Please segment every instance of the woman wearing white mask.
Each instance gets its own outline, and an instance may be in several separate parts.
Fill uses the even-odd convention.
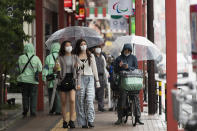
[[[69,41],[64,41],[61,45],[58,61],[56,61],[56,65],[55,69],[58,70],[58,63],[60,66],[60,74],[59,78],[58,89],[60,92],[61,104],[63,119],[63,128],[69,128],[67,127],[74,128],[75,128],[74,119],[75,121],[75,115],[74,117],[75,111],[75,91],[80,88],[80,75],[77,71],[77,57],[71,54],[72,50],[71,42]],[[70,120],[68,124],[66,121],[66,109],[67,95],[69,95],[70,113]]]
[[[95,97],[95,88],[94,83],[96,83],[96,87],[99,88],[100,86],[97,70],[97,68],[94,55],[89,52],[87,48],[87,44],[85,40],[81,39],[79,39],[76,44],[76,46],[74,50],[74,52],[77,56],[80,62],[79,61],[80,64],[79,65],[81,73],[81,83],[80,85],[81,87],[79,91],[77,91],[77,115],[77,120],[80,126],[81,124],[82,128],[90,128],[94,127],[94,121],[95,117],[94,104],[93,102]],[[94,80],[95,77],[95,82]]]

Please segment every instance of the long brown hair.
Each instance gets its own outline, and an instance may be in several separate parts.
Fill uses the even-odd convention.
[[[76,43],[76,45],[73,51],[74,54],[78,56],[79,56],[80,52],[81,54],[81,50],[80,46],[82,42],[86,42],[87,45],[87,42],[83,39],[78,39]],[[91,63],[91,54],[89,50],[88,49],[87,47],[86,53],[88,60],[89,66]]]
[[[65,51],[65,47],[66,43],[71,43],[72,45],[72,42],[67,40],[67,41],[62,42],[59,53],[60,56],[64,56],[66,52]]]

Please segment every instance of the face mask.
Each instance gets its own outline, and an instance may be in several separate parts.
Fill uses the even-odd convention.
[[[100,54],[101,52],[101,48],[96,48],[95,51],[96,53]]]
[[[87,47],[87,45],[84,45],[80,46],[80,47],[82,51],[86,51]]]
[[[130,53],[127,53],[123,55],[127,56],[126,57],[130,55]]]
[[[72,46],[67,46],[69,47],[65,47],[65,51],[69,53],[72,51]]]

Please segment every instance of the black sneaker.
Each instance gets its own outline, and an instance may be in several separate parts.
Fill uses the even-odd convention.
[[[115,125],[121,125],[122,123],[122,119],[118,119],[115,123]]]
[[[75,128],[75,126],[74,121],[71,121],[70,119],[69,124],[70,128]]]
[[[56,112],[55,115],[61,115],[61,113],[60,112]]]
[[[63,128],[68,128],[68,123],[65,121],[63,121]]]
[[[83,125],[82,128],[88,128],[88,126],[87,125]]]
[[[113,111],[113,107],[108,109],[110,110],[108,111]]]
[[[27,117],[27,113],[23,112],[22,114],[24,119],[25,118]]]
[[[88,122],[88,126],[91,128],[95,127],[94,126],[94,122]]]
[[[98,111],[103,112],[107,111],[103,108],[100,109],[98,109]]]
[[[30,116],[32,117],[36,117],[36,113],[31,113]]]
[[[50,111],[49,114],[49,115],[53,115],[54,111]]]

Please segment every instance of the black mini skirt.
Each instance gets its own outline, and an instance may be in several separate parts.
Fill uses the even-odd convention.
[[[68,92],[72,90],[76,90],[75,85],[75,79],[73,77],[73,73],[66,73],[66,74],[64,78],[61,82],[59,86],[58,84],[58,91],[64,92]]]

